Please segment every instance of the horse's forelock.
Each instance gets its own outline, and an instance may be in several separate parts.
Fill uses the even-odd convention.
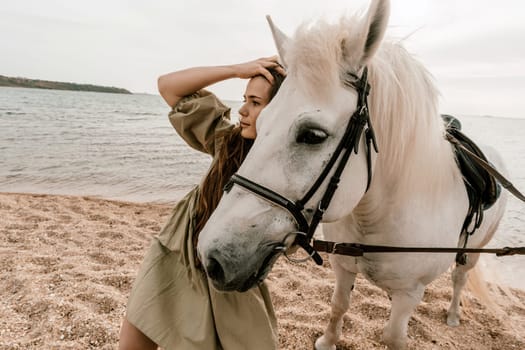
[[[328,98],[332,93],[334,89],[341,86],[341,72],[358,69],[347,64],[351,62],[357,62],[362,52],[362,48],[359,48],[359,35],[350,35],[360,30],[360,19],[356,16],[351,17],[344,17],[337,23],[330,23],[325,20],[320,20],[314,23],[303,23],[297,30],[293,39],[293,43],[287,52],[286,60],[290,68],[289,74],[293,76],[298,80],[300,88],[310,95],[319,98]],[[355,57],[348,57],[348,52],[355,52]]]

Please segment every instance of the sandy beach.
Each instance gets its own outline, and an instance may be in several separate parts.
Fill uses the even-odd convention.
[[[1,193],[0,198],[0,344],[0,349],[113,349],[117,347],[120,323],[125,311],[126,301],[138,267],[153,235],[157,234],[170,212],[172,206],[111,201],[87,197]],[[424,299],[409,322],[409,349],[525,349],[525,291],[514,290],[509,297],[497,286],[491,285],[492,296],[503,312],[495,315],[470,294],[466,292],[466,306],[460,327],[450,328],[444,322],[452,289],[448,272],[428,286]],[[329,318],[330,300],[334,283],[334,276],[327,262],[321,268],[312,263],[296,264],[280,259],[268,278],[279,323],[281,349],[312,349],[313,340],[321,334]],[[343,336],[337,349],[384,349],[380,339],[383,326],[388,317],[390,305],[386,294],[360,277],[354,290],[350,310],[345,314]]]

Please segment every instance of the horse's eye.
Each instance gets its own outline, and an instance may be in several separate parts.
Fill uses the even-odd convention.
[[[296,142],[298,143],[313,144],[319,144],[325,141],[328,136],[326,132],[322,130],[318,129],[304,129],[299,132],[296,138]]]

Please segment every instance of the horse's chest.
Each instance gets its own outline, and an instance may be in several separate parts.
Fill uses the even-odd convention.
[[[393,254],[367,254],[367,257],[361,257],[357,259],[357,264],[359,272],[365,276],[369,281],[387,291],[391,290],[411,288],[416,283],[420,282],[426,284],[435,278],[447,269],[450,264],[450,258],[445,254],[429,257],[423,254],[403,254],[395,253]]]
[[[383,259],[377,256],[372,257],[363,257],[358,259],[357,264],[360,273],[364,275],[368,280],[379,286],[384,287],[388,286],[383,286],[384,282],[388,281],[397,280],[401,279],[402,275],[400,268],[395,268],[398,266],[398,262],[392,265],[393,262],[388,259]]]

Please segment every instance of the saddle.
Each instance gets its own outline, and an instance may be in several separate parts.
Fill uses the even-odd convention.
[[[469,154],[455,143],[451,143],[454,147],[456,162],[462,174],[469,200],[469,209],[462,228],[462,233],[465,232],[467,236],[472,235],[475,231],[480,226],[483,219],[483,211],[489,209],[497,200],[501,193],[501,186],[497,180]],[[458,141],[464,147],[486,162],[490,164],[486,157],[476,144],[461,131],[461,124],[457,118],[449,115],[442,115],[446,128],[446,133],[450,135]],[[474,222],[473,226],[470,225]]]

